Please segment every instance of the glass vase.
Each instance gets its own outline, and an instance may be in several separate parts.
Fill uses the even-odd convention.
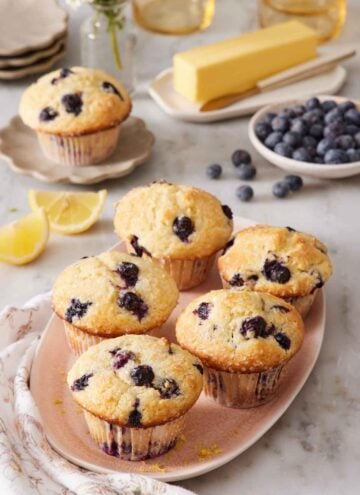
[[[125,8],[128,0],[93,0],[90,4],[92,8],[92,15],[84,21],[81,27],[81,53],[82,65],[93,68],[104,70],[122,82],[130,94],[134,93],[136,83],[135,60],[135,52],[136,38],[130,20],[126,17]]]

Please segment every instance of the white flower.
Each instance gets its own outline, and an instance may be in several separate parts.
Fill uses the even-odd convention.
[[[82,5],[85,4],[91,3],[91,0],[66,0],[66,1],[69,5],[71,7],[74,9],[76,9]]]

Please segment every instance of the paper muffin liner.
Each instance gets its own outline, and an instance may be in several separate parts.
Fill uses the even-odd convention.
[[[231,373],[210,368],[204,367],[204,391],[206,395],[210,397],[222,406],[234,408],[252,408],[267,403],[275,397],[279,387],[286,365],[281,365],[267,371],[255,373]]]
[[[188,290],[201,284],[208,276],[214,263],[215,258],[215,254],[205,257],[193,259],[174,259],[169,257],[155,258],[150,258],[154,261],[159,263],[174,279],[179,290]],[[131,244],[127,242],[126,244],[128,253],[133,255],[135,252]]]
[[[307,316],[311,308],[316,296],[318,290],[317,288],[314,292],[305,296],[300,296],[282,297],[282,299],[290,304],[295,307],[295,308],[299,313],[303,319]],[[224,289],[235,289],[237,288],[232,286],[221,277],[222,283]]]
[[[92,438],[106,454],[126,460],[133,461],[138,461],[153,458],[165,453],[175,446],[176,442],[184,427],[186,414],[177,419],[161,425],[152,427],[142,428],[118,426],[101,419],[88,411],[84,411],[84,416]]]
[[[77,328],[68,322],[64,321],[65,332],[68,344],[71,350],[74,354],[78,356],[85,352],[88,348],[92,346],[97,344],[106,339],[103,337],[89,334]]]
[[[63,136],[54,134],[38,132],[38,139],[43,152],[50,159],[62,165],[75,166],[86,166],[98,163],[105,159],[113,153],[116,147],[120,131],[121,124],[108,129],[92,133],[76,136]]]

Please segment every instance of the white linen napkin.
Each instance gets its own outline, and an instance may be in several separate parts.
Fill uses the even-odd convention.
[[[7,307],[0,314],[0,493],[6,495],[159,495],[192,495],[189,491],[178,487],[153,480],[148,477],[125,473],[107,474],[98,474],[73,465],[54,451],[47,441],[43,430],[40,416],[29,389],[29,375],[36,348],[41,334],[51,314],[50,301],[50,293],[32,298],[23,308]]]

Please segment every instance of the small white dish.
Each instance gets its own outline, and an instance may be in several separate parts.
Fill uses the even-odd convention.
[[[15,116],[6,127],[0,130],[0,155],[12,170],[23,175],[28,175],[45,182],[56,183],[92,184],[108,179],[121,177],[129,174],[138,166],[147,161],[151,154],[155,139],[153,134],[147,129],[143,120],[135,117],[130,117],[123,123],[117,147],[114,153],[101,164],[89,166],[73,167],[60,165],[49,159],[42,152],[35,132],[24,124],[19,116]]]
[[[255,149],[267,160],[274,165],[289,172],[313,177],[323,179],[335,179],[348,177],[360,174],[360,161],[346,164],[331,165],[302,162],[276,154],[275,152],[265,146],[258,138],[255,133],[255,125],[264,118],[266,113],[271,112],[278,113],[282,108],[294,106],[299,103],[304,103],[303,99],[293,99],[281,103],[269,105],[258,111],[250,120],[248,130],[250,140]],[[349,100],[349,98],[336,96],[322,95],[318,97],[321,101],[332,99],[339,103]],[[316,95],[316,92],[311,93]],[[360,109],[360,104],[357,105]]]
[[[173,70],[170,68],[160,73],[151,83],[148,90],[150,95],[163,111],[174,118],[186,121],[201,123],[219,121],[249,115],[266,105],[282,102],[288,100],[290,95],[295,99],[301,99],[319,93],[336,94],[345,82],[347,73],[343,66],[338,66],[328,72],[303,81],[257,95],[238,102],[226,108],[208,112],[199,112],[200,104],[191,103],[173,89]]]

